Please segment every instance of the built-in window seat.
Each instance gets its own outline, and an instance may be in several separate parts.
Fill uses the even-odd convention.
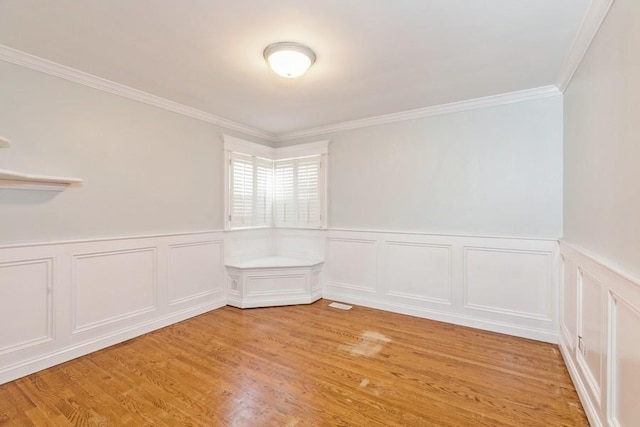
[[[228,288],[228,304],[240,308],[248,308],[303,304],[309,304],[321,298],[321,284],[319,278],[323,260],[298,258],[285,256],[273,255],[241,260],[232,260],[226,262]]]

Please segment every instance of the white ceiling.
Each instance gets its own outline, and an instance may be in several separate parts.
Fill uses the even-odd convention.
[[[564,61],[590,0],[181,0],[0,0],[0,44],[211,113],[267,132],[280,135],[299,130],[458,101],[556,84]],[[300,41],[316,51],[318,61],[302,79],[292,81],[275,76],[268,68],[261,54],[265,46],[278,41]]]

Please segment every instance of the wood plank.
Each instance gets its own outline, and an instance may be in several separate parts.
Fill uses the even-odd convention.
[[[347,312],[328,307],[329,301],[322,300],[312,305],[243,310],[225,307],[18,380],[0,386],[0,425],[95,425],[292,426],[589,426],[557,346],[358,306]]]

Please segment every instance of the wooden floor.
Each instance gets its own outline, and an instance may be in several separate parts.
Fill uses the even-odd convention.
[[[190,426],[527,426],[588,426],[586,418],[556,346],[528,340],[359,307],[346,312],[328,307],[328,301],[321,300],[313,305],[244,310],[227,307],[200,316],[1,386],[0,387],[0,425],[5,426]]]

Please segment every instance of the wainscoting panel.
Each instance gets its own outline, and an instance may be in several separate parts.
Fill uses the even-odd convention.
[[[575,268],[571,268],[571,264],[566,261],[564,255],[561,255],[560,288],[560,307],[562,307],[563,314],[560,318],[560,328],[563,335],[564,342],[566,342],[570,350],[573,352],[577,344],[577,281],[576,277],[577,271]]]
[[[386,295],[406,300],[415,300],[450,305],[451,301],[452,268],[451,263],[451,247],[444,245],[435,245],[407,242],[387,241],[384,248],[384,271],[385,275],[384,280]]]
[[[465,308],[528,318],[551,321],[553,316],[552,297],[552,253],[546,252],[498,249],[479,247],[464,247],[464,286]]]
[[[74,332],[87,330],[141,314],[156,309],[157,282],[156,278],[157,264],[157,254],[154,246],[127,250],[78,254],[73,257],[73,265],[72,276]]]
[[[578,349],[576,356],[579,367],[587,380],[587,384],[594,400],[599,407],[601,400],[601,388],[604,370],[605,354],[605,340],[606,329],[601,326],[606,323],[606,295],[604,287],[594,277],[579,268],[578,279]]]
[[[640,394],[640,341],[638,333],[640,329],[640,280],[619,271],[610,263],[582,249],[561,241],[560,248],[564,264],[563,296],[561,310],[561,324],[568,325],[561,335],[560,348],[592,426],[635,426],[640,418],[640,407],[637,403],[637,398]],[[577,332],[576,343],[571,342],[571,327],[575,323]]]
[[[326,291],[331,292],[337,290],[342,293],[360,295],[377,293],[377,250],[378,246],[376,240],[364,238],[341,238],[328,236],[327,241],[327,257],[325,263],[327,274]]]
[[[46,259],[34,259],[11,262],[0,262],[0,311],[2,318],[0,333],[0,355],[21,349],[33,347],[53,339],[52,289],[53,285],[53,258]]]
[[[611,352],[609,369],[611,374],[610,411],[610,423],[619,426],[631,426],[640,421],[640,405],[638,405],[638,396],[640,396],[640,346],[639,342],[640,308],[621,298],[616,294],[611,293],[611,342],[610,346]]]
[[[219,240],[169,245],[168,279],[169,293],[169,304],[173,305],[182,303],[223,291],[224,275],[223,265],[224,259],[223,242]]]
[[[558,342],[558,245],[556,240],[476,237],[329,229],[327,237],[324,288],[323,294],[325,298],[453,323],[551,342]]]
[[[262,275],[255,274],[247,276],[247,296],[251,297],[256,296],[265,297],[275,295],[287,295],[304,294],[307,287],[307,275],[301,274]],[[277,288],[277,292],[271,290]]]
[[[226,295],[223,284],[223,232],[204,232],[200,233],[120,238],[8,246],[0,247],[0,324],[12,326],[0,328],[0,384],[225,305]]]

